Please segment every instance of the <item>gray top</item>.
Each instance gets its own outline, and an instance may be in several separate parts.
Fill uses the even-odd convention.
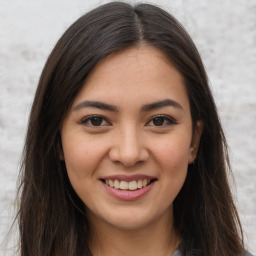
[[[181,254],[179,250],[176,250],[173,254],[172,256],[181,256]]]

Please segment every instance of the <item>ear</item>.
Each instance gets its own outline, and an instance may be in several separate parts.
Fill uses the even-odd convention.
[[[189,151],[190,151],[189,160],[189,164],[194,162],[194,161],[196,158],[199,146],[202,133],[204,128],[204,124],[202,120],[198,120],[195,127],[193,134]]]

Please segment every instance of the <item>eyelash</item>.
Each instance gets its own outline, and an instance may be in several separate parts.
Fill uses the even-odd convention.
[[[106,122],[108,127],[110,125],[111,125],[109,121],[105,120],[107,119],[100,115],[90,115],[92,116],[88,116],[81,120],[80,123],[81,124],[92,127],[98,127],[105,126],[107,125],[102,125],[102,122]],[[99,118],[101,122],[99,125],[94,125],[91,123],[93,119],[94,118]]]
[[[172,118],[168,116],[164,115],[155,115],[157,116],[153,116],[150,120],[150,121],[147,122],[147,126],[163,127],[173,125],[178,123]],[[150,125],[151,122],[155,122],[153,121],[157,119],[155,118],[163,118],[164,124],[162,125],[158,125],[160,126],[153,124],[154,125]]]
[[[98,127],[107,126],[111,126],[111,123],[102,116],[100,115],[90,115],[92,116],[88,116],[81,120],[80,123],[81,124],[91,127]],[[146,124],[146,126],[164,127],[167,126],[177,124],[177,122],[168,116],[164,115],[155,115],[157,116],[153,116]],[[154,124],[149,124],[152,122],[156,121],[157,118],[163,118],[163,124],[158,125]],[[93,118],[100,119],[97,121],[100,121],[99,125],[93,125],[92,122]],[[105,122],[108,124],[101,124]],[[98,120],[93,120],[96,121]]]

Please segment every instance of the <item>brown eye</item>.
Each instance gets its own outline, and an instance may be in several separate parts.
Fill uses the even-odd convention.
[[[107,126],[112,125],[103,117],[99,116],[95,115],[96,116],[89,116],[83,119],[80,123],[81,124],[91,127],[96,127]]]
[[[160,116],[156,116],[151,119],[147,124],[147,126],[163,127],[172,125],[177,124],[177,122],[173,120],[173,119],[168,116],[162,115],[158,115]]]
[[[162,126],[164,124],[165,118],[163,117],[155,117],[155,119],[154,117],[152,121],[155,126]]]
[[[100,126],[102,124],[103,120],[103,118],[101,117],[92,117],[90,120],[91,125],[94,126]]]

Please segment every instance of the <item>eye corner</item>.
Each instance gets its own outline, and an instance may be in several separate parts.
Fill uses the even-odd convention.
[[[100,115],[88,115],[90,116],[83,117],[78,123],[85,126],[92,128],[99,128],[109,126],[111,126],[111,123],[104,117]]]
[[[156,115],[150,118],[150,119],[146,124],[146,126],[149,126],[161,128],[174,125],[179,123],[175,120],[175,119],[167,115],[163,115],[159,114],[160,115]]]

